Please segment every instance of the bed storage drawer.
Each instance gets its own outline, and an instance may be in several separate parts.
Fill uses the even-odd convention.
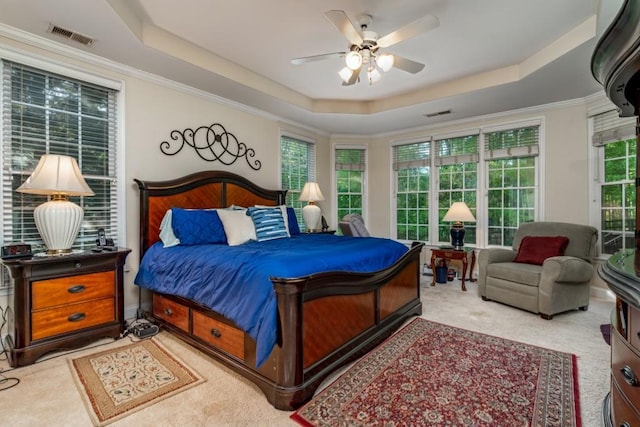
[[[153,313],[154,317],[161,319],[189,333],[189,308],[162,296],[154,293],[153,296]]]
[[[244,332],[229,325],[202,314],[194,310],[192,313],[193,319],[193,335],[229,354],[244,360],[245,355],[244,350]]]

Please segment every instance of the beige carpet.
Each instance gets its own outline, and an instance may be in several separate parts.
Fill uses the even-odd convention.
[[[203,382],[201,377],[153,339],[149,339],[122,347],[107,350],[69,360],[70,368],[90,416],[96,426],[103,426],[187,389]]]
[[[577,311],[556,316],[550,321],[543,320],[533,314],[492,302],[483,302],[478,295],[476,283],[467,283],[469,292],[461,293],[459,280],[432,287],[428,276],[421,287],[424,318],[438,322],[523,342],[577,355],[583,427],[600,427],[601,403],[609,388],[610,348],[602,338],[599,325],[609,322],[610,313],[614,306],[613,301],[592,300],[588,312]],[[296,426],[289,418],[290,412],[276,410],[268,404],[262,393],[257,387],[164,332],[155,338],[163,345],[205,378],[206,382],[139,411],[110,425],[120,426]],[[1,424],[15,426],[92,426],[91,422],[67,365],[67,359],[131,343],[127,338],[119,342],[52,359],[4,373],[21,379],[19,386],[0,392]],[[6,369],[6,361],[0,365]]]

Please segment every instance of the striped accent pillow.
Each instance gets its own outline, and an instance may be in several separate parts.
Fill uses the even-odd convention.
[[[290,237],[283,217],[281,208],[277,207],[273,208],[261,207],[249,207],[247,213],[251,218],[254,224],[257,240],[257,242]]]

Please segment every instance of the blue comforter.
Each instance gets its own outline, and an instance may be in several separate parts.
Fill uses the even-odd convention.
[[[256,341],[256,363],[258,367],[266,361],[276,342],[277,330],[277,314],[276,297],[270,277],[296,278],[327,271],[374,272],[385,268],[396,262],[407,250],[405,245],[389,239],[338,236],[326,234],[303,234],[288,238],[259,242],[250,242],[239,246],[213,245],[179,246],[164,249],[160,242],[155,244],[145,253],[135,280],[137,285],[157,292],[181,296],[197,302],[219,313],[232,320]]]

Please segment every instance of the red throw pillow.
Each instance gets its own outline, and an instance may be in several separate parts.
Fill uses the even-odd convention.
[[[565,236],[525,236],[520,243],[519,249],[514,262],[542,265],[545,260],[550,257],[564,255],[566,249],[570,240]]]

